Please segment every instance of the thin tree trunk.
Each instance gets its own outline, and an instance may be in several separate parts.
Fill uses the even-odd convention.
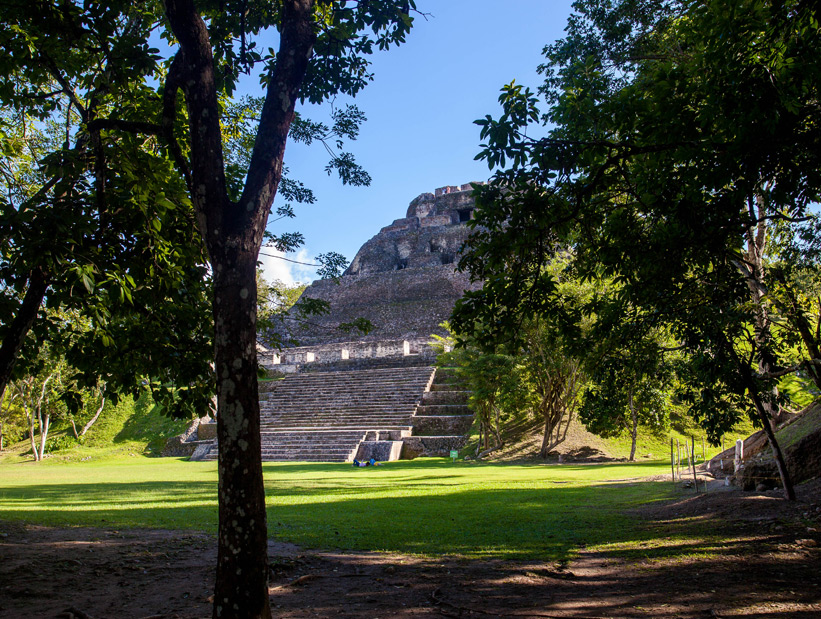
[[[495,416],[495,433],[497,444],[497,446],[502,446],[503,442],[501,435],[500,424],[500,411],[498,407],[494,406]]]
[[[54,374],[50,374],[44,381],[41,387],[41,391],[36,406],[37,418],[40,430],[40,443],[39,458],[41,461],[45,453],[45,446],[48,430],[50,415],[46,413],[45,420],[43,416],[43,405],[46,400],[46,394],[47,386],[54,376]]]
[[[45,453],[47,437],[48,435],[50,424],[50,414],[47,413],[44,418],[44,422],[41,422],[40,433],[41,433],[40,442],[40,454],[42,459]]]
[[[100,405],[92,419],[87,422],[81,431],[79,436],[84,436],[87,432],[94,424],[98,419],[100,415],[104,408],[106,399],[104,395],[105,390],[105,386],[104,384],[100,390],[101,397],[102,396]],[[76,428],[75,430],[75,437],[76,435]],[[72,423],[73,426],[73,420]]]
[[[631,449],[629,457],[629,461],[632,462],[635,460],[635,456],[637,443],[637,437],[638,415],[634,405],[633,391],[631,389],[629,393],[629,405],[631,413]]]
[[[40,459],[35,439],[34,429],[34,425],[35,425],[33,412],[31,412],[26,404],[24,404],[24,411],[26,415],[28,426],[29,433],[29,437],[32,453],[35,461],[39,461]]]
[[[794,501],[796,498],[795,490],[781,449],[778,443],[765,408],[759,396],[751,387],[748,391],[754,404],[765,433],[770,444],[785,494],[787,500]]]
[[[763,285],[764,256],[767,234],[767,219],[765,215],[765,202],[761,194],[756,194],[755,201],[758,213],[758,220],[754,230],[751,226],[747,231],[746,272],[742,269],[756,309],[755,322],[755,341],[760,373],[769,372],[772,366],[772,355],[768,349],[771,336],[769,315],[764,296],[765,289]],[[780,447],[775,436],[774,428],[780,415],[780,408],[776,402],[777,390],[773,389],[773,398],[766,402],[762,400],[746,367],[740,365],[746,384],[748,392],[771,447],[787,500],[795,500],[795,491]],[[750,210],[754,210],[751,203]]]
[[[0,346],[0,400],[1,402],[7,385],[10,378],[19,352],[27,335],[35,320],[49,284],[48,278],[44,269],[36,268],[29,275],[28,288],[18,311],[11,323]]]
[[[540,450],[540,456],[542,459],[546,459],[548,455],[551,444],[550,440],[552,433],[552,429],[551,420],[547,417],[545,417],[544,431],[543,436],[542,444]]]

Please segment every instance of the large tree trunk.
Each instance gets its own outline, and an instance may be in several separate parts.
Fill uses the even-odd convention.
[[[0,346],[0,401],[1,401],[15,364],[17,356],[29,331],[33,325],[49,284],[48,278],[44,269],[36,268],[30,274],[27,290],[17,314],[11,323]]]
[[[313,21],[313,0],[284,0],[281,4],[280,48],[270,78],[244,188],[238,203],[229,200],[226,186],[214,62],[207,28],[191,0],[165,0],[166,15],[181,46],[172,68],[165,99],[172,107],[178,84],[185,92],[191,143],[192,199],[197,215],[199,229],[208,251],[213,269],[218,440],[219,448],[219,546],[213,617],[249,619],[270,617],[267,583],[267,537],[264,488],[262,476],[256,355],[256,263],[268,215],[281,179],[285,147],[296,104],[316,36]]]
[[[211,257],[214,264],[214,282],[215,356],[218,404],[217,424],[219,451],[219,540],[214,617],[270,617],[268,590],[267,531],[261,455],[260,414],[256,373],[256,253],[236,252],[233,256],[222,258]]]

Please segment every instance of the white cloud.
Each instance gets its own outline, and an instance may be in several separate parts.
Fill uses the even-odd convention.
[[[286,254],[275,249],[263,247],[260,254],[259,259],[265,279],[270,282],[278,280],[289,286],[293,286],[299,283],[309,283],[317,279],[315,264],[317,264],[316,258],[309,254],[308,250],[303,248],[298,251]]]

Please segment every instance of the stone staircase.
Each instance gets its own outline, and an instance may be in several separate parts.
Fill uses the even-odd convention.
[[[293,461],[342,462],[373,457],[382,461],[426,455],[448,456],[450,450],[462,448],[474,416],[467,406],[468,393],[459,386],[452,371],[404,363],[399,367],[379,367],[349,371],[326,371],[292,374],[281,380],[260,384],[262,457],[263,461]],[[209,450],[198,455],[197,459],[214,460],[218,457],[215,443]]]
[[[343,462],[352,460],[361,442],[367,437],[388,437],[400,439],[411,434],[411,418],[424,393],[430,385],[435,369],[429,366],[406,366],[346,371],[304,373],[294,374],[276,382],[269,393],[260,395],[262,455],[264,461],[306,461]],[[213,447],[204,459],[215,459],[217,450]]]
[[[473,422],[474,415],[467,405],[469,394],[460,384],[453,370],[445,368],[438,368],[429,390],[423,394],[422,401],[412,419],[412,435],[404,440],[408,454],[417,453],[433,456],[448,456],[451,449],[462,449],[467,440],[467,434]]]

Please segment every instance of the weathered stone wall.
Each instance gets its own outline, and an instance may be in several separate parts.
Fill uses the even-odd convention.
[[[198,446],[204,442],[210,442],[216,439],[216,424],[210,417],[204,417],[193,420],[182,434],[168,438],[161,453],[162,457],[191,457]]]
[[[400,459],[403,443],[400,441],[390,441],[380,440],[378,441],[364,441],[359,445],[355,459],[362,461],[367,461],[372,458],[379,462],[393,461]]]
[[[258,351],[258,357],[262,365],[269,366],[314,363],[328,363],[345,360],[368,359],[382,357],[400,357],[412,354],[423,354],[429,357],[427,340],[421,339],[412,340],[392,340],[337,342],[326,344],[288,348],[281,351]]]
[[[303,294],[307,297],[328,301],[331,309],[330,315],[310,318],[310,324],[291,329],[290,335],[304,347],[340,341],[351,336],[336,329],[339,324],[353,321],[358,318],[365,318],[372,323],[373,329],[369,334],[360,336],[362,341],[369,341],[428,338],[432,333],[443,334],[443,329],[439,325],[449,317],[455,303],[467,289],[477,289],[465,274],[453,272],[453,265],[443,265],[436,267],[426,267],[342,277],[338,282],[323,280],[314,282]]]
[[[451,416],[445,415],[423,416],[413,416],[413,434],[416,436],[445,436],[462,435],[467,434],[473,422],[473,414]]]
[[[435,194],[425,193],[411,201],[405,218],[395,220],[391,225],[385,227],[374,237],[363,245],[344,275],[361,275],[370,273],[396,271],[411,268],[430,267],[454,264],[462,245],[469,234],[469,229],[463,224],[471,218],[474,205],[471,195],[472,188],[470,184],[457,187],[446,187],[438,189]]]
[[[449,456],[451,450],[459,450],[463,448],[467,442],[467,436],[412,436],[403,438],[403,446],[401,454],[401,459],[411,459],[423,455],[427,456],[444,457]]]

